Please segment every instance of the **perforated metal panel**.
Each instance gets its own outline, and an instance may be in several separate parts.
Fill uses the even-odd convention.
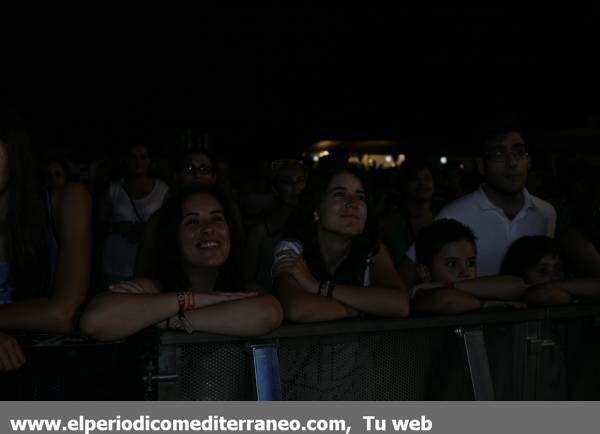
[[[455,387],[457,399],[470,399],[464,381],[450,381],[446,375],[464,377],[466,371],[454,368],[465,363],[454,363],[456,339],[448,339],[450,332],[445,329],[426,329],[380,334],[339,335],[296,339],[282,339],[279,351],[283,391],[283,397],[287,400],[407,400],[434,399],[444,394],[447,387],[452,387],[453,382],[462,387]]]
[[[449,329],[425,329],[396,332],[285,338],[279,339],[279,357],[283,400],[385,400],[448,399],[471,399],[468,377],[460,350],[459,342]],[[175,386],[177,399],[196,400],[235,400],[254,399],[250,356],[244,343],[211,343],[182,345],[177,351],[177,378]]]
[[[326,336],[298,339],[284,339],[280,341],[279,351],[283,400],[311,400],[372,399],[372,391],[370,386],[369,375],[372,369],[372,351],[368,341],[359,336]]]
[[[206,337],[173,333],[175,339],[157,342],[155,334],[139,345],[97,345],[83,339],[80,345],[26,346],[28,361],[24,368],[13,374],[0,374],[0,399],[47,400],[59,399],[74,400],[100,399],[122,400],[143,398],[142,378],[147,377],[147,398],[154,399],[216,400],[240,400],[255,399],[251,357],[244,341],[211,340]],[[448,324],[436,326],[435,319],[422,328],[423,320],[411,329],[378,329],[385,320],[364,332],[361,323],[331,324],[331,329],[340,333],[315,336],[309,334],[330,332],[328,324],[307,330],[307,335],[300,336],[294,325],[276,337],[270,336],[268,342],[277,342],[283,398],[289,400],[462,400],[474,399],[460,339],[453,334],[455,327]],[[509,317],[483,326],[496,399],[600,399],[600,330],[595,311],[587,313],[588,317],[578,318],[578,308],[562,309],[552,318],[553,310],[547,310],[548,319],[534,311],[514,323]]]
[[[243,400],[252,399],[253,393],[249,354],[245,347],[244,343],[237,343],[214,343],[185,345],[179,348],[177,356],[177,372],[176,389],[179,399],[190,400]]]

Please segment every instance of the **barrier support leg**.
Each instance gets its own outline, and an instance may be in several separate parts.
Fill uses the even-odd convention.
[[[471,379],[475,400],[494,400],[494,393],[485,344],[482,327],[480,326],[475,326],[471,327],[462,327],[455,330],[455,332],[463,341]]]
[[[275,401],[282,400],[282,396],[280,378],[280,373],[277,346],[274,342],[267,344],[250,344],[251,353],[252,353],[254,373],[256,384],[256,390],[257,400],[262,401]]]

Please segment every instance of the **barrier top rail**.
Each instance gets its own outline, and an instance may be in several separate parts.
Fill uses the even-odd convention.
[[[179,332],[164,332],[159,335],[159,342],[163,345],[177,345],[210,342],[256,341],[283,338],[376,332],[405,330],[412,329],[453,327],[505,323],[512,323],[550,319],[562,319],[600,316],[600,303],[588,304],[583,303],[566,306],[521,310],[509,309],[491,309],[456,315],[412,317],[399,319],[379,318],[370,317],[304,324],[285,324],[269,334],[253,338],[229,336],[197,332],[190,334]]]
[[[29,348],[75,348],[104,346],[108,347],[125,344],[127,340],[123,339],[107,342],[103,342],[97,341],[79,333],[74,333],[66,335],[58,335],[42,333],[24,333],[18,332],[16,333],[11,333],[11,335],[17,338],[21,346]]]
[[[550,319],[562,319],[600,316],[600,303],[588,304],[582,303],[565,306],[523,310],[507,309],[489,309],[457,315],[437,316],[417,316],[399,319],[369,317],[307,324],[285,324],[269,334],[251,338],[196,332],[189,334],[182,332],[162,332],[158,334],[158,343],[162,345],[176,345],[212,342],[258,341],[285,338],[392,331],[397,331],[413,329],[454,327],[506,323],[514,323]],[[120,345],[126,343],[125,339],[109,342],[99,342],[76,333],[68,335],[54,335],[39,333],[14,333],[23,347],[77,347],[107,345]],[[138,340],[156,339],[157,334],[155,329],[149,329],[129,339]]]

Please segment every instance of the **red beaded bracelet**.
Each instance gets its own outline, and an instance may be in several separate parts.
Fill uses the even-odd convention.
[[[195,309],[195,303],[194,294],[190,291],[183,292],[176,292],[180,312],[184,312],[186,311]]]

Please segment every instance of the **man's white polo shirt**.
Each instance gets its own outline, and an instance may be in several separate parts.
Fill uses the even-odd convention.
[[[524,188],[524,206],[512,221],[507,217],[503,210],[495,206],[484,193],[482,185],[477,190],[450,203],[442,209],[435,219],[454,219],[470,227],[477,239],[477,266],[478,276],[497,275],[499,271],[503,257],[509,246],[517,239],[523,236],[544,235],[554,238],[556,223],[556,213],[553,206],[547,202],[530,194]],[[407,256],[416,263],[414,243],[407,252]]]

